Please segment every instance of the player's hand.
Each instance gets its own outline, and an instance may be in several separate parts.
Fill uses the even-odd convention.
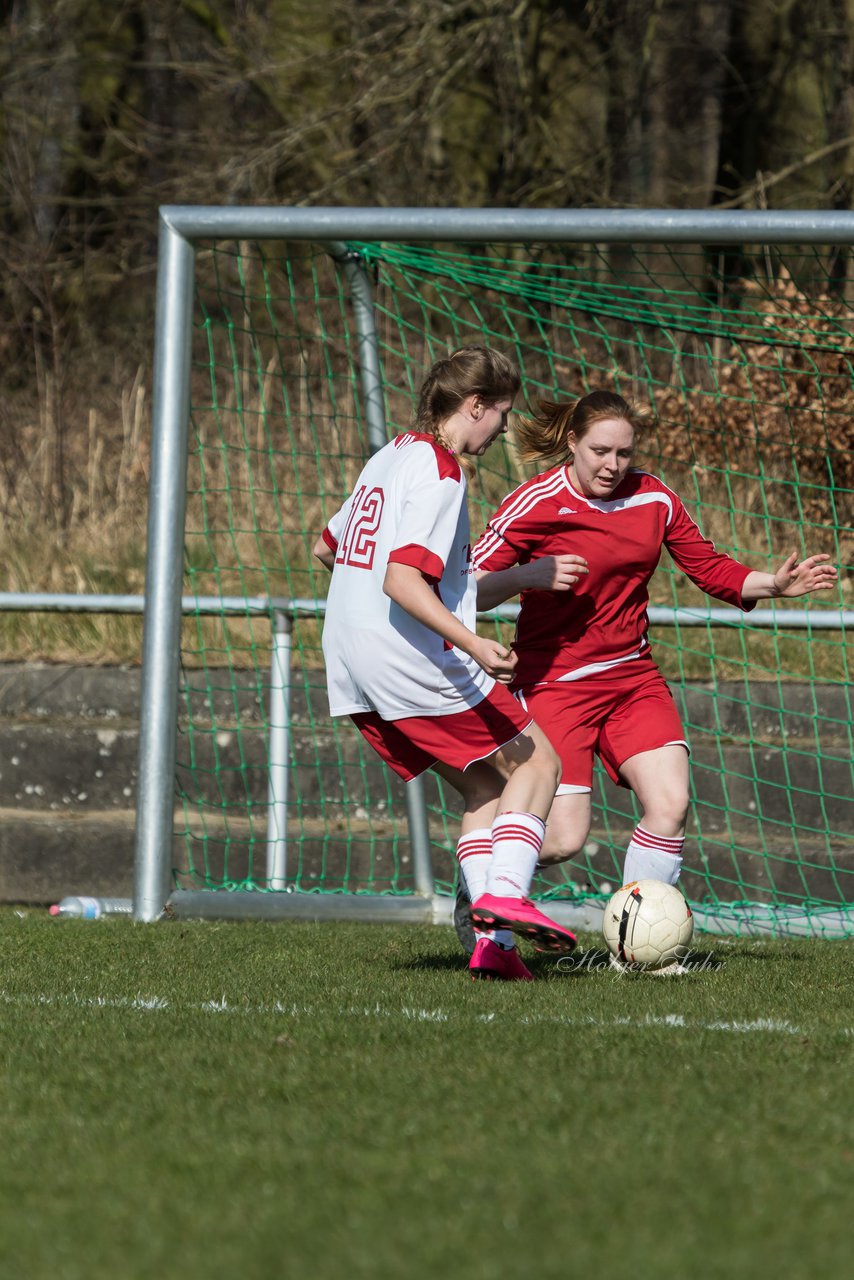
[[[525,564],[525,589],[548,590],[562,592],[571,591],[582,576],[588,572],[587,561],[582,557],[568,553],[554,556],[542,556]]]
[[[512,681],[518,660],[515,652],[493,640],[478,638],[477,644],[472,648],[471,655],[485,671],[499,683],[508,684]]]
[[[805,595],[813,591],[832,589],[836,584],[838,576],[836,568],[832,565],[828,554],[817,554],[799,562],[796,553],[792,553],[774,573],[775,593],[777,597],[793,598]]]

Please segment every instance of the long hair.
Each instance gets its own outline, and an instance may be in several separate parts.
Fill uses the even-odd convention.
[[[488,405],[504,399],[513,399],[520,389],[521,379],[518,369],[505,355],[488,347],[472,345],[460,348],[432,365],[422,385],[413,429],[432,435],[443,444],[442,426],[460,407],[469,396],[478,395]]]
[[[627,421],[636,433],[646,425],[649,419],[648,413],[638,405],[613,392],[598,389],[574,401],[556,402],[539,400],[536,413],[518,419],[513,429],[520,461],[547,460],[555,465],[567,462],[572,456],[572,448],[567,442],[567,437],[571,431],[579,441],[595,422],[607,419],[617,419]]]

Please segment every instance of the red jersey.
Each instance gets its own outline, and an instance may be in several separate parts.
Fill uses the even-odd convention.
[[[631,660],[648,650],[648,585],[664,545],[680,569],[705,593],[740,608],[751,609],[752,602],[742,603],[741,589],[751,569],[719,551],[705,538],[677,495],[655,476],[636,469],[629,472],[607,501],[584,497],[571,485],[567,466],[561,465],[526,481],[503,500],[473,551],[473,565],[476,572],[500,570],[544,556],[572,553],[585,557],[589,570],[570,592],[531,590],[522,592],[515,644],[519,658],[514,685],[524,688],[539,682],[572,679]]]

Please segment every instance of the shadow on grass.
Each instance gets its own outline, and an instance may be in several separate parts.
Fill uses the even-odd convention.
[[[579,949],[568,955],[554,957],[540,953],[532,957],[526,956],[526,961],[534,976],[540,978],[585,978],[600,974],[607,974],[613,977],[624,977],[641,978],[650,976],[650,972],[639,967],[619,970],[612,966],[610,953],[601,947],[584,950]],[[716,971],[723,967],[724,961],[716,953],[692,950],[680,963],[685,971],[681,976]]]
[[[644,977],[644,971],[639,969],[619,972],[611,967],[609,951],[599,948],[578,950],[568,955],[559,956],[526,948],[520,953],[535,978],[583,978],[606,972],[615,977]],[[469,957],[462,952],[458,955],[423,954],[393,964],[395,969],[406,971],[432,972],[465,972]],[[713,952],[691,951],[682,963],[688,974],[715,971],[723,967],[724,961]]]
[[[412,957],[406,960],[393,963],[392,968],[399,971],[439,972],[466,971],[470,957],[461,951],[459,954],[449,955],[426,954]]]

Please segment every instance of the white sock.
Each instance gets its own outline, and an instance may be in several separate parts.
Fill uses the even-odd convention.
[[[489,868],[486,893],[502,897],[524,897],[528,894],[545,833],[545,824],[538,816],[528,813],[510,813],[499,814],[492,825],[492,858]]]
[[[489,866],[492,859],[492,833],[490,828],[472,830],[459,838],[456,850],[462,880],[472,903],[486,891]],[[475,927],[476,937],[485,937],[506,949],[511,949],[515,947],[514,935],[507,929],[485,930]]]
[[[662,837],[649,832],[639,825],[632,835],[626,851],[623,873],[623,883],[627,884],[643,879],[655,879],[675,886],[679,878],[683,861],[682,854],[685,837]]]

